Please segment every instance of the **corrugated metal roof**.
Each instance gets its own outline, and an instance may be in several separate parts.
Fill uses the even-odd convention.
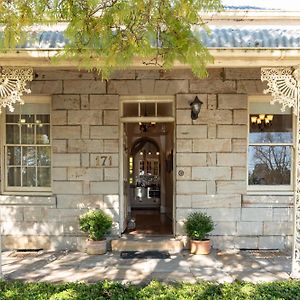
[[[281,26],[283,27],[275,26],[247,26],[233,27],[228,26],[224,27],[211,27],[211,31],[208,35],[204,30],[195,29],[194,32],[203,42],[208,48],[300,48],[300,26]],[[64,35],[64,31],[43,31],[41,32],[36,32],[32,33],[31,37],[21,48],[52,49],[59,49],[64,47],[68,42]]]

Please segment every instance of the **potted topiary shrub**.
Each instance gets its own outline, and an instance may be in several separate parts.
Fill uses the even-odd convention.
[[[79,217],[79,222],[80,230],[84,232],[88,233],[88,238],[86,242],[86,252],[89,254],[102,254],[106,253],[107,249],[107,242],[105,237],[110,231],[112,227],[112,218],[101,210],[90,210],[85,213]]]
[[[190,239],[190,250],[192,254],[209,254],[211,249],[211,241],[207,237],[208,233],[212,231],[215,226],[212,220],[212,218],[205,213],[201,212],[194,212],[189,214],[185,223],[185,227],[187,235]]]

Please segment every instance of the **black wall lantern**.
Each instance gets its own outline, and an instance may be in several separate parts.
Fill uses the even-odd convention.
[[[191,118],[192,120],[196,120],[197,119],[201,109],[201,107],[203,103],[198,97],[199,96],[196,96],[193,102],[190,104],[191,108]]]

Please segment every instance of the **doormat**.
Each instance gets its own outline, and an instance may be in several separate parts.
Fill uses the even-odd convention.
[[[120,256],[121,258],[126,259],[135,259],[133,258],[140,259],[163,259],[170,258],[170,254],[166,251],[121,251]]]

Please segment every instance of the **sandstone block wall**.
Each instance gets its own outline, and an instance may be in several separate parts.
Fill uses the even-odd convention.
[[[176,235],[183,234],[183,222],[189,212],[197,210],[203,210],[213,217],[216,227],[212,235],[215,248],[230,248],[265,249],[284,248],[290,245],[292,232],[292,197],[280,195],[248,195],[246,190],[247,116],[247,94],[262,94],[265,85],[260,81],[260,69],[211,69],[209,77],[202,80],[195,78],[189,70],[173,70],[168,72],[137,70],[113,73],[110,81],[101,81],[96,74],[73,70],[55,70],[35,69],[35,81],[30,84],[33,95],[52,95],[52,138],[53,154],[52,158],[53,194],[48,196],[32,195],[0,195],[0,220],[3,230],[5,248],[80,248],[83,237],[78,228],[78,216],[88,208],[102,208],[114,217],[114,233],[118,232],[119,218],[119,95],[176,95],[176,139],[175,143],[176,201]],[[190,117],[190,104],[197,95],[204,103],[198,120],[192,121]]]

